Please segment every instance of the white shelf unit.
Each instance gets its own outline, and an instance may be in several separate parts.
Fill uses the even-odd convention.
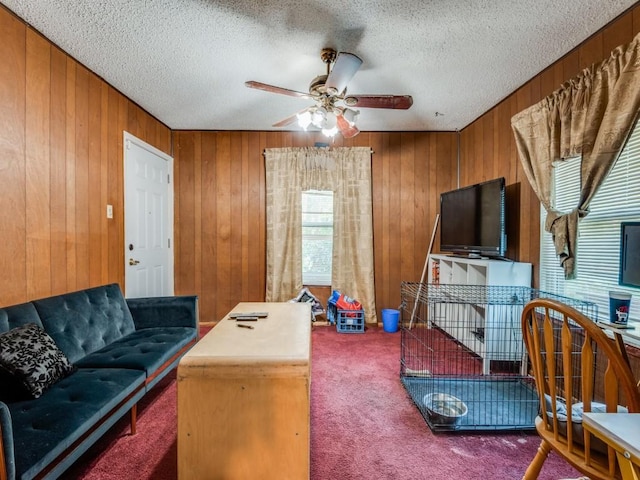
[[[491,259],[461,257],[439,254],[431,254],[428,283],[441,284],[482,285],[524,286],[531,287],[531,277],[532,267],[530,263],[525,263]]]
[[[523,299],[514,299],[513,305],[506,304],[493,304],[490,298],[481,298],[477,301],[477,292],[483,288],[473,289],[473,298],[460,298],[458,303],[455,298],[442,302],[432,303],[429,320],[483,359],[482,371],[484,375],[491,374],[491,361],[519,361],[525,369],[525,352],[521,334],[520,319],[523,306]],[[530,263],[523,263],[492,259],[459,257],[437,254],[431,254],[428,283],[439,285],[453,285],[487,287],[491,286],[518,287],[530,287],[532,267]]]

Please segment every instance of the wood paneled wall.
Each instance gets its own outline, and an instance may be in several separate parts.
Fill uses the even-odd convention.
[[[510,222],[508,233],[509,249],[507,255],[510,259],[534,263],[534,284],[538,286],[538,274],[535,268],[539,261],[540,209],[539,201],[530,186],[519,161],[510,122],[513,115],[536,103],[559,88],[564,83],[592,64],[606,59],[617,46],[629,43],[640,31],[640,5],[627,12],[558,61],[536,76],[461,132],[460,175],[462,186],[502,176],[506,178],[508,187],[507,194],[508,205],[507,217]]]
[[[265,148],[299,146],[313,146],[316,141],[324,141],[323,137],[306,133],[278,132],[221,132],[177,131],[174,136],[176,175],[176,291],[183,294],[199,294],[201,321],[216,321],[224,315],[239,301],[264,301],[265,290],[266,253],[265,180],[263,152]],[[439,207],[437,193],[455,187],[457,167],[457,133],[367,133],[363,132],[351,140],[337,139],[334,146],[368,146],[372,148],[372,178],[376,299],[378,309],[399,307],[401,281],[418,281],[421,275],[436,213]]]
[[[123,215],[123,129],[167,153],[171,153],[171,131],[28,26],[5,8],[0,7],[0,153],[0,229],[3,238],[0,247],[0,305],[7,305],[111,282],[124,283]],[[114,219],[106,220],[106,204],[114,205]]]
[[[109,282],[124,284],[122,136],[123,129],[175,157],[175,282],[177,294],[199,294],[202,321],[216,321],[239,301],[264,300],[265,285],[265,217],[263,149],[272,147],[309,146],[324,139],[319,136],[288,132],[234,132],[172,131],[4,9],[0,7],[0,130],[0,227],[4,237],[0,249],[0,306]],[[350,140],[337,139],[335,146],[368,146],[372,147],[375,269],[377,309],[398,307],[400,281],[419,281],[441,192],[461,186],[504,175],[508,183],[510,259],[538,263],[539,205],[520,168],[509,122],[513,114],[540,100],[591,63],[604,59],[615,46],[629,42],[640,29],[640,7],[636,7],[540,74],[458,134],[453,132],[363,133]],[[106,220],[105,205],[114,205],[114,219]],[[458,140],[460,144],[460,171],[457,170]]]

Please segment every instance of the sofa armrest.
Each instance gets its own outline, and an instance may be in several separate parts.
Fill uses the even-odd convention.
[[[198,314],[198,296],[173,296],[170,297],[134,298],[125,300],[130,310],[137,330],[156,327],[191,327],[197,329],[199,325]]]
[[[15,463],[13,437],[11,416],[7,405],[0,401],[0,479],[15,480]]]

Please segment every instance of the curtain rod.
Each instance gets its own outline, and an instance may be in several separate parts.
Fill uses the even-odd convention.
[[[328,150],[332,150],[335,148],[352,148],[350,147],[288,147],[291,148],[327,148]],[[370,149],[370,153],[375,155],[375,151],[372,149]],[[266,153],[266,148],[262,153],[263,157]]]

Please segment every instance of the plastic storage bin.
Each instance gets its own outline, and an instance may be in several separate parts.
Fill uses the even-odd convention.
[[[364,333],[365,329],[364,310],[344,310],[338,309],[334,303],[330,302],[327,305],[327,318],[331,324],[336,324],[337,333]]]

